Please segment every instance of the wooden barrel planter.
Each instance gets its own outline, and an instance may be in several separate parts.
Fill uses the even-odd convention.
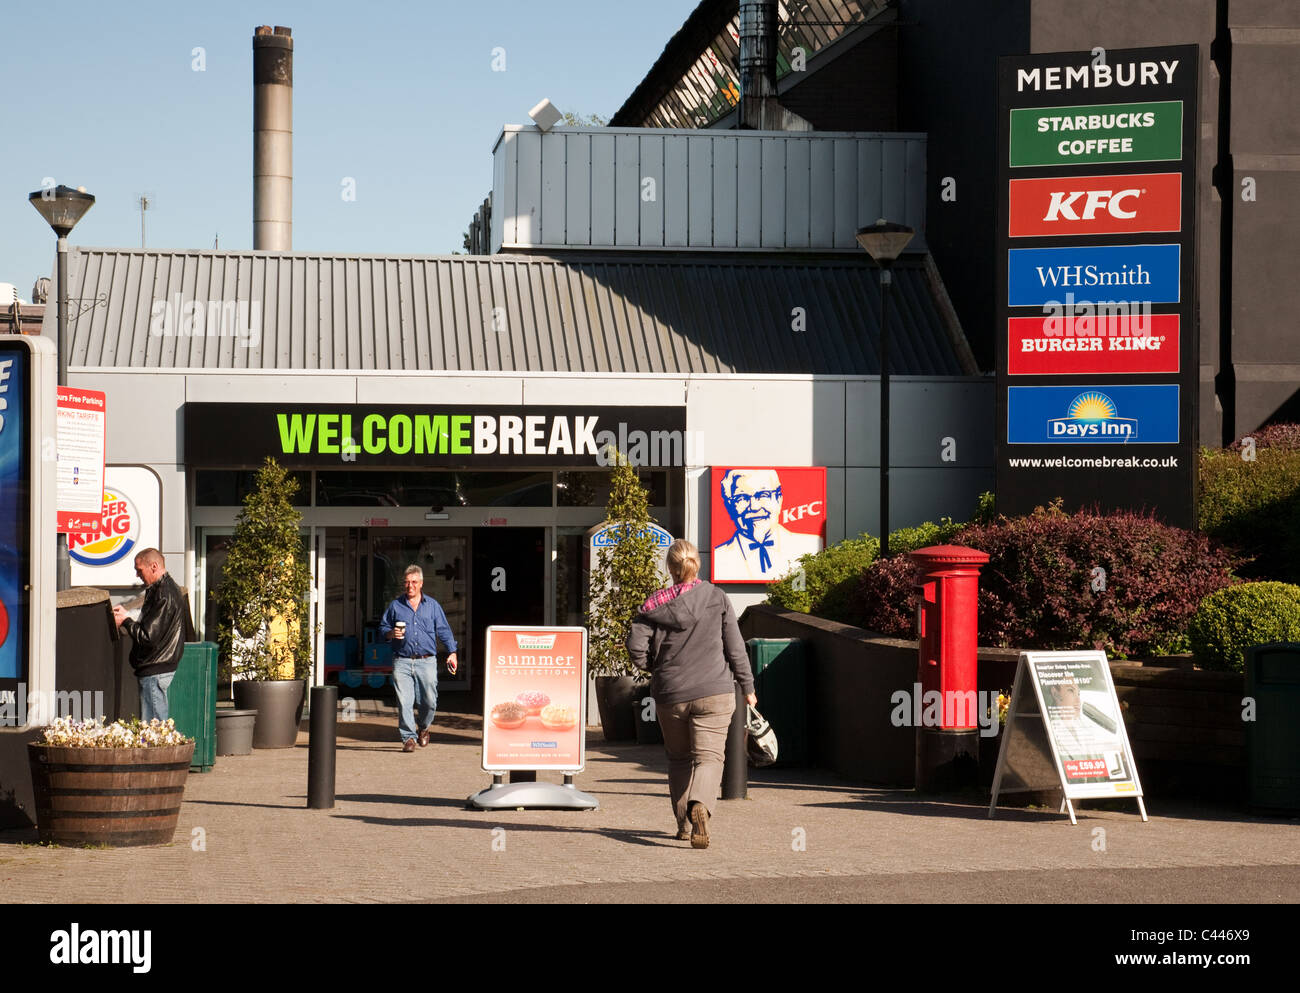
[[[175,832],[194,747],[193,741],[182,745],[144,748],[78,748],[32,743],[28,745],[39,837],[45,843],[122,847],[171,843]]]

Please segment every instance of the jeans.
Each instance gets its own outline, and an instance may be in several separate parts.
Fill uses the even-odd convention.
[[[689,804],[694,801],[702,803],[711,813],[718,796],[722,778],[727,734],[736,704],[734,692],[673,704],[657,706],[657,715],[669,763],[669,780],[670,798],[679,827],[690,825],[687,815]]]
[[[399,729],[403,742],[416,737],[417,730],[429,727],[434,719],[437,701],[437,658],[433,657],[423,660],[395,657],[393,661],[393,682],[397,698]],[[418,707],[417,723],[412,724],[412,712]]]
[[[168,689],[175,675],[174,671],[168,673],[139,677],[140,712],[142,720],[147,723],[154,718],[164,722],[169,718]]]

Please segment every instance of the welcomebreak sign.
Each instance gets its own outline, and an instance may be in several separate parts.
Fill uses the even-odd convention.
[[[606,446],[615,445],[634,465],[660,467],[685,465],[690,454],[684,407],[630,406],[331,404],[218,403],[192,402],[184,404],[185,459],[192,468],[230,468],[259,465],[269,456],[291,469],[367,467],[587,467],[604,464]]]
[[[1068,508],[1149,509],[1178,527],[1193,526],[1199,356],[1195,317],[1195,158],[1199,52],[1197,45],[1008,57],[1000,60],[1000,134],[998,251],[997,490],[1000,511],[1019,515],[1061,496]]]

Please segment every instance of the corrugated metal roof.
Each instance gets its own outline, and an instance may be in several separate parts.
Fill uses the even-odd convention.
[[[878,374],[880,295],[877,272],[867,259],[800,257],[591,253],[551,257],[516,255],[428,257],[364,257],[245,252],[166,252],[77,248],[70,259],[70,298],[85,302],[69,324],[71,368],[389,370],[690,374]],[[969,372],[936,303],[923,265],[901,262],[895,267],[890,370],[897,375],[957,375]],[[54,308],[47,309],[44,334],[54,337]]]

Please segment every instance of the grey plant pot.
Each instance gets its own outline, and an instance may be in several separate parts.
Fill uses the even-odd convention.
[[[226,708],[216,710],[216,754],[220,756],[251,754],[255,723],[257,710],[239,710]]]
[[[234,682],[234,701],[237,709],[257,711],[253,734],[252,747],[262,749],[295,747],[305,701],[304,681],[295,680],[243,680]]]
[[[597,676],[595,680],[598,707],[605,741],[632,741],[636,739],[637,732],[633,709],[633,703],[638,690],[644,687],[644,683],[631,676]]]

